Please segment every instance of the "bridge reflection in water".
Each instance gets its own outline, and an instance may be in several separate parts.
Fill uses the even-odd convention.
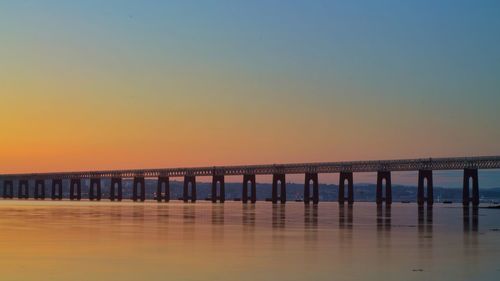
[[[148,280],[165,280],[165,272],[193,280],[204,280],[208,273],[218,280],[234,280],[234,276],[248,276],[249,267],[255,271],[246,280],[293,280],[298,276],[306,280],[331,280],[333,276],[359,276],[363,279],[382,279],[389,265],[395,265],[391,270],[392,280],[420,280],[429,273],[440,272],[445,280],[478,280],[476,272],[488,273],[486,280],[494,280],[498,273],[497,257],[500,250],[498,210],[482,208],[469,208],[464,212],[460,204],[425,206],[419,209],[417,204],[393,203],[389,212],[386,206],[379,208],[374,204],[359,202],[354,206],[325,203],[319,205],[296,203],[270,205],[266,203],[244,204],[238,202],[185,204],[179,201],[168,204],[135,204],[131,202],[52,202],[8,200],[0,203],[0,217],[2,249],[0,256],[5,262],[0,265],[5,280],[17,280],[21,271],[26,280],[65,280],[76,273],[88,279],[100,280],[105,272],[118,261],[121,275],[105,275],[106,280],[130,280],[137,276],[148,276]],[[304,275],[304,268],[319,270],[321,274]],[[89,266],[82,266],[82,257],[88,258]],[[353,266],[354,259],[363,266]],[[55,277],[52,272],[64,272]],[[278,266],[280,274],[273,274]],[[197,270],[190,270],[194,263]],[[20,268],[32,269],[24,272]]]

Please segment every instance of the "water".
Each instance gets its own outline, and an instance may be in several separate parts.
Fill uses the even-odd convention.
[[[390,210],[378,209],[373,203],[356,203],[353,208],[340,207],[335,203],[320,203],[319,207],[306,207],[300,203],[273,206],[265,201],[252,206],[234,202],[224,204],[198,203],[194,204],[172,203],[165,204],[141,203],[0,201],[0,280],[242,280],[468,280],[496,280],[500,274],[500,210],[486,209],[464,213],[459,205],[436,205],[431,212],[425,210],[422,214],[413,204],[394,204]]]

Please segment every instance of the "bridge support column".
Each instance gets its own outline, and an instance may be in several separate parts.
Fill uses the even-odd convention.
[[[186,176],[184,177],[183,196],[183,201],[187,203],[190,198],[192,203],[196,202],[196,177],[194,176]],[[189,184],[191,184],[191,194],[189,194]]]
[[[45,198],[45,180],[41,179],[36,179],[38,180],[35,180],[34,194],[34,198],[36,199],[40,199],[44,200]]]
[[[255,203],[256,201],[256,179],[255,175],[244,175],[243,178],[242,203],[247,203],[248,201],[248,182],[250,182],[250,199],[251,203]]]
[[[165,202],[169,202],[170,198],[170,194],[169,177],[164,176],[160,176],[158,179],[157,189],[156,196],[156,200],[161,203],[164,198]],[[165,189],[165,191],[164,192],[162,186],[164,183]],[[163,191],[164,193],[164,195],[163,196]]]
[[[285,204],[286,202],[286,181],[285,183],[286,178],[285,174],[273,174],[272,193],[272,203],[275,204],[278,202],[278,198],[280,199],[281,204]],[[278,181],[280,185],[280,193],[279,198],[278,195]]]
[[[349,205],[353,205],[354,200],[353,183],[353,173],[351,172],[341,172],[339,176],[339,184],[338,201],[340,205],[344,204],[345,200],[347,199]],[[348,196],[349,197],[345,198],[345,183],[346,179],[348,182]]]
[[[224,203],[225,199],[225,191],[224,176],[222,175],[214,175],[212,178],[212,199],[211,197],[212,203],[216,203],[218,198],[221,203]],[[221,195],[217,196],[217,183],[221,184],[220,185],[220,194]]]
[[[28,199],[29,197],[29,181],[27,180],[19,180],[18,183],[18,199]]]
[[[102,197],[101,186],[101,179],[99,178],[92,178],[90,179],[89,194],[89,199],[92,200],[96,199],[96,200],[100,201]]]
[[[62,200],[63,196],[62,189],[62,179],[52,179],[52,186],[51,199],[54,200]]]
[[[306,205],[310,203],[310,200],[312,199],[314,205],[317,205],[319,202],[319,191],[318,174],[316,173],[307,173],[305,174],[304,195],[304,202]],[[312,180],[313,194],[312,198],[311,198],[310,193],[310,184]]]
[[[377,172],[377,178],[376,199],[377,205],[381,205],[385,201],[386,206],[387,205],[391,205],[392,203],[392,193],[391,176],[391,172],[389,171],[381,171]],[[383,182],[385,179],[385,199],[383,196],[382,192],[383,186]]]
[[[110,196],[110,200],[112,201],[119,200],[117,201],[122,201],[122,178],[118,177],[113,177],[112,179],[111,177]]]
[[[141,201],[145,201],[145,178],[143,177],[134,177],[133,184],[133,201],[137,201],[139,200]],[[139,188],[139,184],[140,186],[140,191]]]
[[[14,195],[13,188],[13,181],[11,180],[4,180],[3,193],[3,198],[13,198],[13,193]]]
[[[433,174],[432,170],[419,170],[418,175],[418,195],[417,202],[419,206],[423,206],[425,202],[429,205],[431,206],[433,203]],[[424,183],[425,179],[427,182],[427,196],[424,195]]]
[[[478,206],[479,204],[479,193],[478,174],[478,170],[476,169],[464,169],[463,188],[463,205],[468,207],[471,202],[473,206]],[[469,190],[470,186],[469,185],[469,179],[472,178],[472,198],[470,197]]]
[[[74,178],[70,179],[70,192],[69,196],[70,200],[81,200],[81,179],[79,178]]]

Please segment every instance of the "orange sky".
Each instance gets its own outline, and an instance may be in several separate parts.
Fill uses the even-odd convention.
[[[0,4],[0,155],[0,173],[156,167],[330,161],[424,157],[490,155],[500,154],[500,145],[498,64],[493,63],[500,53],[492,47],[498,38],[488,35],[489,26],[473,21],[465,34],[447,31],[460,31],[458,23],[465,19],[449,14],[449,26],[439,26],[439,15],[429,15],[425,23],[419,22],[419,13],[406,15],[406,9],[396,18],[387,18],[386,26],[369,17],[349,25],[351,29],[342,29],[351,20],[341,15],[352,12],[349,7],[308,7],[310,14],[295,14],[301,7],[273,11],[281,16],[279,22],[261,9],[237,9],[230,12],[213,9],[201,11],[183,7],[184,17],[178,16],[179,7],[165,3],[155,7],[133,3],[113,7],[78,4],[21,4],[11,2]],[[421,27],[421,33],[408,38],[406,30]],[[345,11],[332,19],[329,13]],[[475,38],[476,45],[469,46],[471,35]],[[370,30],[376,21],[381,30]],[[451,38],[442,37],[441,32],[447,32]]]

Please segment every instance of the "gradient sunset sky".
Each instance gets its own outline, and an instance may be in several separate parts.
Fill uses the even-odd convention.
[[[233,1],[17,1],[1,0],[0,5],[0,173],[21,172],[129,168],[329,161],[422,157],[500,155],[500,1]]]

